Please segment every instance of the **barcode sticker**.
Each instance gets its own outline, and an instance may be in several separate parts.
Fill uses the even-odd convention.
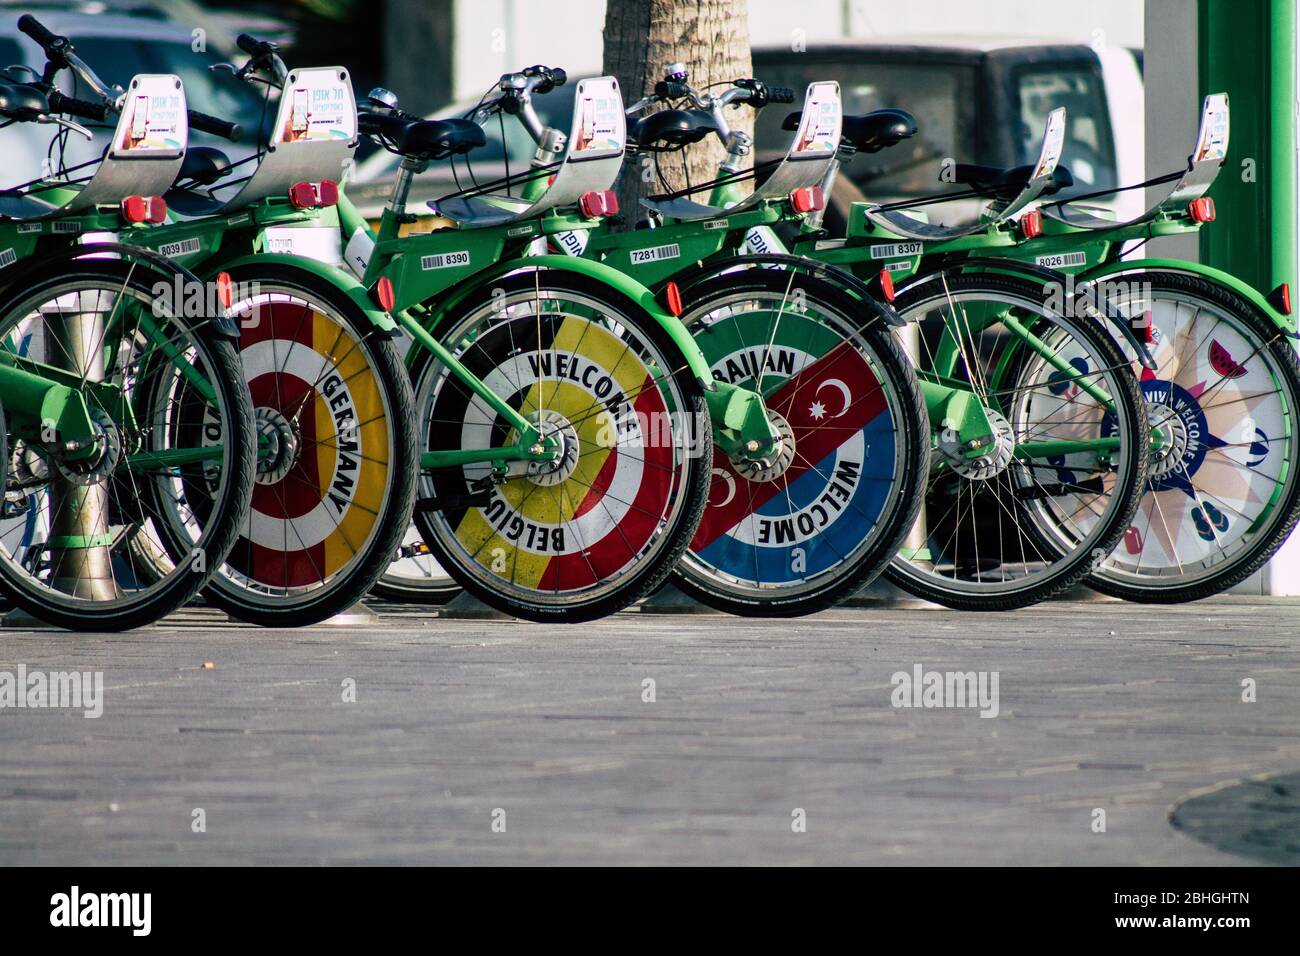
[[[1082,252],[1071,252],[1049,255],[1037,256],[1034,261],[1037,265],[1052,268],[1059,268],[1077,266],[1086,264],[1087,260],[1086,254]]]
[[[642,264],[678,258],[681,254],[680,246],[675,243],[667,245],[631,250],[630,255],[630,264]]]
[[[166,243],[158,247],[158,252],[165,257],[173,258],[179,256],[188,255],[200,251],[201,247],[200,239],[195,238]]]
[[[902,256],[910,256],[922,254],[923,250],[923,243],[919,242],[902,242],[904,243],[872,245],[869,250],[872,259],[892,258]]]
[[[466,251],[456,251],[442,254],[422,256],[420,261],[422,270],[426,271],[438,269],[467,266],[470,262],[470,253]]]
[[[4,268],[16,262],[18,258],[13,248],[0,250],[0,268]]]

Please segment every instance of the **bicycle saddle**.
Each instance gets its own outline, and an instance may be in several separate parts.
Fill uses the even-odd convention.
[[[883,109],[860,115],[843,115],[841,137],[848,141],[860,152],[873,153],[894,145],[916,134],[918,127],[915,118],[908,112],[896,109]],[[795,111],[785,118],[781,128],[788,131],[796,131],[801,121],[802,111]]]
[[[485,145],[486,139],[483,131],[477,124],[465,119],[427,120],[412,121],[399,117],[363,112],[359,118],[360,132],[365,133],[379,133],[391,139],[402,154],[420,159],[439,159],[467,153],[471,150]]]
[[[710,113],[700,110],[684,110],[670,109],[657,112],[640,118],[633,123],[628,131],[629,140],[647,148],[657,142],[665,143],[672,148],[697,143],[718,130]]]
[[[1008,169],[992,166],[958,163],[954,170],[955,182],[966,185],[984,197],[1010,200],[1017,196],[1026,186],[1035,169],[1033,165],[1024,165]],[[1054,171],[1052,180],[1044,189],[1040,195],[1050,195],[1074,185],[1073,178],[1067,167],[1058,164]]]
[[[231,164],[226,154],[219,149],[208,146],[196,146],[187,148],[176,182],[192,182],[205,186],[211,186],[230,172]]]
[[[0,82],[0,115],[15,119],[34,116],[48,112],[48,100],[42,92],[30,86]]]

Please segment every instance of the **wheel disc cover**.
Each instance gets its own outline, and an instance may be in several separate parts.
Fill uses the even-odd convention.
[[[461,359],[494,392],[526,416],[563,435],[559,469],[529,467],[529,473],[489,486],[487,504],[443,511],[435,517],[481,577],[515,590],[552,599],[609,584],[632,570],[650,547],[673,509],[679,466],[671,433],[662,429],[673,420],[649,368],[625,340],[578,316],[543,315],[539,350],[534,318],[483,329]],[[433,400],[429,448],[485,448],[514,442],[514,433],[482,399],[444,378]],[[465,495],[480,487],[492,470],[477,464],[434,473],[435,494]],[[531,339],[520,339],[531,328]]]
[[[895,479],[896,420],[876,372],[861,352],[826,325],[804,314],[782,313],[774,340],[763,312],[745,313],[741,324],[721,319],[696,338],[716,378],[752,389],[761,365],[767,406],[779,425],[788,426],[793,454],[781,471],[736,464],[715,446],[709,502],[691,546],[691,564],[703,567],[712,579],[750,589],[794,589],[837,569],[875,531]]]
[[[297,589],[317,587],[331,580],[357,556],[376,529],[388,485],[389,440],[384,399],[362,346],[337,320],[301,302],[273,301],[246,307],[246,314],[256,308],[256,320],[245,320],[240,342],[241,357],[260,425],[273,430],[274,462],[261,462],[248,520],[226,564],[257,589]]]

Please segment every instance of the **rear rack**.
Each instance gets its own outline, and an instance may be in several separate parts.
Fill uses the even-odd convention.
[[[876,225],[905,238],[920,241],[942,241],[960,238],[987,230],[991,226],[1011,219],[1035,201],[1052,181],[1061,156],[1064,140],[1066,111],[1063,107],[1050,112],[1046,120],[1040,154],[1033,173],[1020,193],[1004,205],[994,204],[975,223],[955,227],[924,223],[897,211],[905,208],[973,195],[978,193],[955,193],[925,197],[910,202],[869,205],[865,211],[867,218]]]
[[[576,87],[572,130],[565,144],[565,154],[562,160],[554,164],[555,172],[546,189],[537,199],[531,201],[519,197],[485,193],[481,188],[430,201],[428,205],[436,213],[469,228],[495,226],[536,218],[556,207],[575,205],[587,192],[601,192],[612,188],[622,166],[626,137],[626,126],[622,96],[615,78],[607,76],[580,81]],[[545,173],[541,170],[533,170],[501,180],[487,187],[525,182]]]
[[[35,221],[62,217],[87,211],[99,205],[116,205],[126,196],[160,196],[167,192],[181,169],[188,137],[187,107],[182,81],[173,74],[139,74],[132,78],[106,154],[91,177],[66,205],[56,206],[31,194],[0,197],[0,215],[11,219]]]
[[[1164,198],[1146,209],[1142,214],[1124,222],[1100,217],[1079,209],[1069,209],[1069,199],[1043,205],[1043,215],[1073,227],[1091,230],[1112,229],[1135,225],[1174,213],[1182,213],[1189,202],[1202,196],[1214,182],[1226,159],[1230,130],[1229,102],[1227,93],[1209,94],[1204,101],[1195,149],[1189,157],[1187,169]],[[1177,173],[1167,177],[1160,177],[1156,182],[1173,180]]]
[[[821,185],[838,149],[842,130],[842,104],[838,82],[811,83],[807,89],[800,125],[786,153],[767,180],[747,197],[735,205],[725,208],[698,203],[681,194],[641,199],[643,205],[669,219],[686,220],[710,219],[745,211],[766,202],[784,199],[796,190]],[[711,187],[715,181],[691,189],[692,194]],[[746,174],[738,174],[735,179],[749,178]]]
[[[357,109],[350,76],[342,66],[291,70],[286,77],[271,138],[254,173],[245,179],[214,186],[218,190],[243,184],[237,193],[225,200],[204,192],[175,188],[165,195],[169,208],[187,217],[219,215],[237,211],[270,196],[287,197],[291,186],[299,182],[340,181],[358,143]]]

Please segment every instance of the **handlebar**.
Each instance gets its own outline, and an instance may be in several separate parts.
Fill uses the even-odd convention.
[[[231,142],[239,142],[243,134],[242,126],[238,123],[226,121],[216,117],[193,110],[187,110],[188,120],[190,128],[211,134],[225,139]]]
[[[65,95],[55,89],[48,94],[48,101],[51,112],[74,116],[93,121],[101,122],[106,120],[110,111],[109,104],[78,99]]]
[[[69,45],[67,38],[54,34],[30,14],[23,14],[17,22],[18,29],[40,45],[47,54]]]
[[[74,46],[68,38],[53,33],[30,14],[23,14],[18,21],[18,29],[39,44],[46,54],[47,62],[41,82],[51,86],[57,73],[64,68],[71,68],[97,94],[109,103],[115,102],[121,90],[115,90],[103,81],[76,55]]]
[[[278,46],[275,42],[261,40],[247,33],[240,33],[236,39],[236,46],[251,57],[258,58],[269,56],[278,52]]]

